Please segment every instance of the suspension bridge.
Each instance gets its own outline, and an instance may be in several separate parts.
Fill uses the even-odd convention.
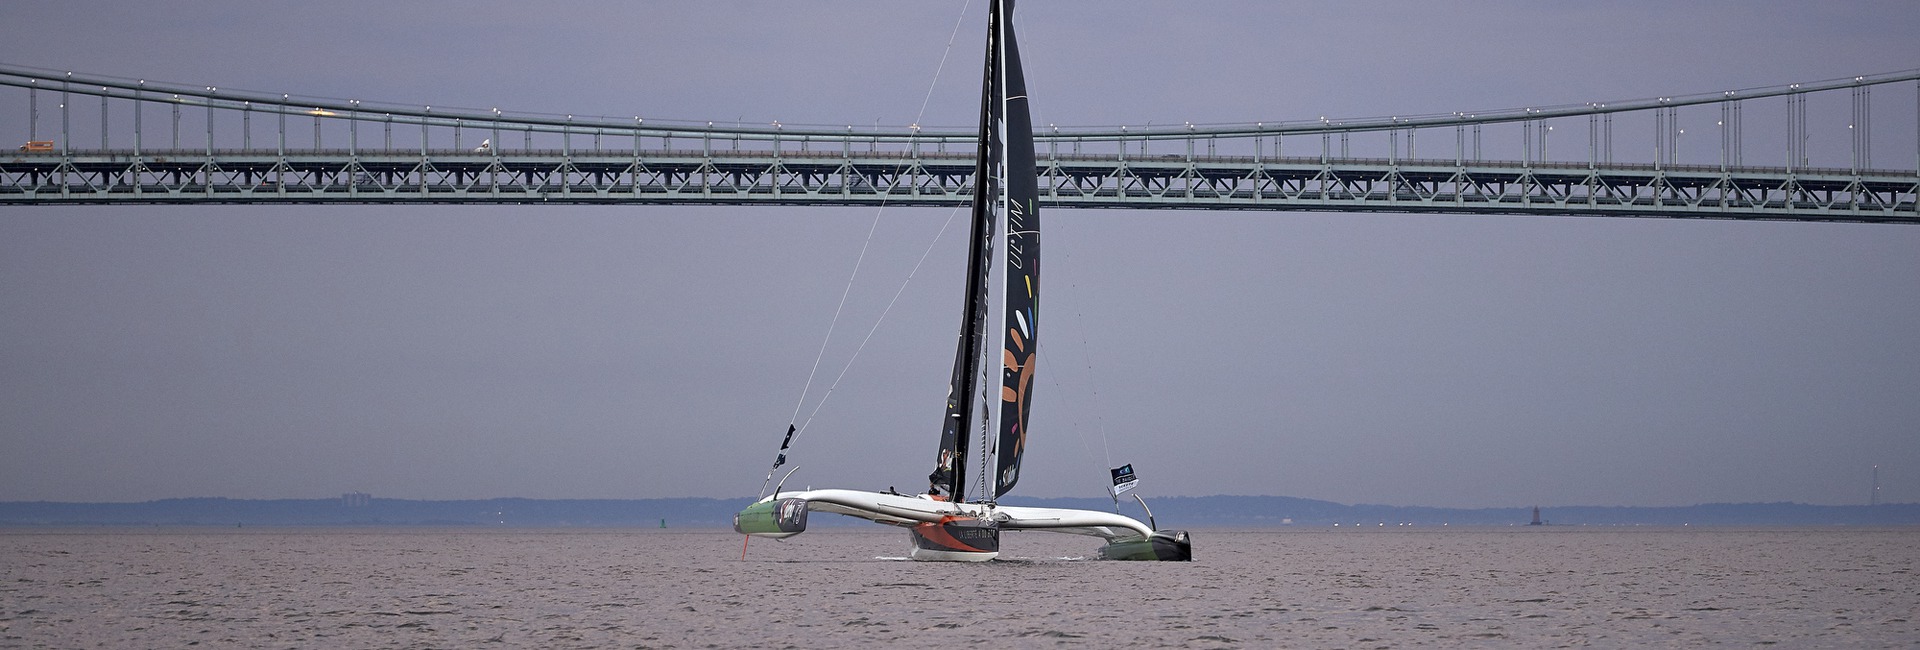
[[[0,205],[121,204],[600,204],[952,206],[971,198],[975,135],[971,129],[871,128],[771,124],[751,126],[411,106],[225,90],[0,65],[0,116],[22,125],[19,146],[0,150]],[[1092,129],[1049,126],[1035,134],[1042,200],[1047,207],[1497,214],[1920,223],[1920,69],[1826,81],[1615,102],[1411,116]],[[1873,136],[1875,104],[1895,105],[1895,138]],[[1808,111],[1809,100],[1844,94],[1851,113]],[[1894,155],[1876,165],[1875,146]]]

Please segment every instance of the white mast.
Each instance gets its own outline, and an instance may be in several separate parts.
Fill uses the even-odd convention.
[[[994,278],[1005,278],[1007,259],[1010,253],[1009,242],[1008,204],[1009,194],[1007,149],[1010,135],[1008,128],[1007,34],[1011,28],[1005,3],[996,3],[996,21],[999,27],[998,37],[994,41],[996,101],[999,105],[995,127],[999,152],[993,170],[998,191],[993,198],[994,216],[994,233],[988,275],[989,299],[997,295],[989,322],[993,324],[992,334],[983,349],[992,359],[988,367],[995,369],[985,379],[982,394],[987,396],[988,453],[984,454],[983,477],[987,477],[987,489],[992,491],[998,480],[995,470],[1001,426],[998,404],[1000,391],[994,389],[1003,381],[1006,371],[1005,367],[1007,291],[1004,281],[996,282]]]

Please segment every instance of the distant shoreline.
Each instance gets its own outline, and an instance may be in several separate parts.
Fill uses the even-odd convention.
[[[748,498],[594,499],[530,499],[422,500],[374,498],[362,493],[327,499],[232,499],[212,497],[112,503],[0,501],[0,527],[364,527],[521,528],[728,528],[733,514],[753,500]],[[1470,509],[1350,504],[1276,496],[1157,497],[1148,501],[1161,528],[1270,528],[1329,527],[1393,528],[1407,526],[1528,527],[1533,506]],[[1692,526],[1723,527],[1920,526],[1920,504],[1829,506],[1789,503],[1745,503],[1650,507],[1540,506],[1547,528],[1569,527]],[[1111,500],[1082,498],[1008,499],[1007,504],[1088,509],[1113,509]],[[853,518],[816,517],[815,526],[863,526],[867,523]],[[1122,512],[1145,519],[1137,505],[1123,503]]]

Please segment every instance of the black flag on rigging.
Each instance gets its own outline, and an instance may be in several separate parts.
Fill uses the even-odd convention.
[[[776,469],[786,462],[786,456],[784,452],[789,448],[792,439],[796,431],[795,426],[790,423],[789,428],[786,434],[775,462],[772,468]]]

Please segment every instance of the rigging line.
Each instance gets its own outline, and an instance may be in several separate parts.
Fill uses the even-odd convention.
[[[980,420],[980,449],[986,449],[989,453],[979,454],[978,469],[976,473],[975,501],[995,502],[998,497],[990,492],[991,487],[989,478],[994,474],[994,462],[998,454],[996,437],[992,435],[995,428],[992,418],[992,405],[984,389],[981,393],[981,407],[985,413]],[[987,495],[984,499],[978,495]]]
[[[1067,281],[1069,291],[1063,295],[1074,295],[1073,310],[1076,329],[1080,334],[1083,354],[1086,360],[1087,380],[1085,386],[1093,398],[1096,424],[1101,440],[1106,463],[1096,468],[1094,475],[1102,480],[1109,477],[1108,471],[1114,467],[1111,456],[1110,446],[1104,426],[1103,411],[1090,358],[1090,346],[1085,333],[1084,319],[1077,283],[1073,278],[1070,252],[1062,245],[1065,238],[1057,236],[1055,246],[1061,260],[1049,268],[1060,268],[1061,277]],[[1098,464],[1101,459],[1093,455],[1076,409],[1068,408],[1066,412],[1086,460]],[[1059,368],[1045,352],[1052,347],[1049,343],[1042,343],[1036,346],[1036,357],[1042,366]],[[1049,373],[1059,396],[1068,394],[1060,380],[1060,372]],[[1106,489],[1118,507],[1118,500],[1110,485]],[[1060,234],[1061,225],[1056,222],[1055,233]],[[1071,400],[1057,403],[1071,404]]]
[[[955,25],[934,75],[934,80],[936,84],[948,58],[966,17],[967,12],[970,7],[970,0],[963,4],[961,15],[957,18]],[[934,84],[930,84],[927,92],[923,98],[923,103],[914,123],[918,124],[923,117],[929,105],[934,88]]]
[[[979,400],[980,416],[977,420],[979,427],[978,453],[974,454],[978,470],[975,474],[974,500],[994,503],[998,496],[993,491],[997,485],[996,463],[999,453],[997,432],[1002,424],[999,411],[993,407],[1000,400],[1000,391],[994,389],[1003,372],[998,362],[979,363],[977,396]],[[996,295],[994,279],[1003,275],[994,273],[1000,266],[990,263],[986,271],[986,283],[989,296],[1002,295],[1001,300],[988,302],[999,304],[1004,311],[1004,287]],[[997,356],[987,349],[986,343],[1005,344],[1000,342],[998,334],[990,330],[980,333],[984,337],[982,353],[990,356]],[[989,322],[997,324],[994,330],[1004,326],[1004,313],[997,319],[989,318]],[[987,247],[987,259],[995,259],[990,241]]]
[[[873,240],[874,233],[877,229],[884,207],[884,203],[875,212],[874,218],[842,294],[808,377],[790,420],[792,422],[797,419],[800,411],[804,406],[805,400],[833,334],[863,262]]]
[[[1062,409],[1068,413],[1068,419],[1085,458],[1088,462],[1099,463],[1099,459],[1093,455],[1080,421],[1072,408]],[[1045,356],[1045,350],[1048,346],[1044,343],[1036,346],[1036,357],[1041,365],[1054,367],[1050,357]],[[1063,383],[1059,380],[1060,372],[1049,373],[1057,394],[1066,395]],[[1095,475],[1102,477],[1107,476],[1106,472],[1112,467],[1110,462],[1105,466],[1099,467]]]
[[[824,356],[846,303],[852,287],[872,242],[874,233],[887,205],[887,195],[883,195],[866,238],[836,309],[798,400],[790,422],[797,420]],[[917,125],[922,121],[940,77],[965,19],[967,10],[970,6],[970,0],[963,7],[931,80],[913,124]],[[896,166],[896,172],[905,166],[904,162]]]
[[[881,314],[834,381],[828,388],[805,421],[795,428],[794,423],[805,402],[825,351],[830,342],[850,290],[872,241],[873,235],[888,204],[889,194],[883,196],[875,211],[868,235],[843,294],[809,375],[790,421],[788,433],[761,489],[764,494],[766,482],[770,480],[773,473],[785,460],[784,453],[795,439],[804,431],[828,400],[895,303],[913,277],[951,223],[954,214],[958,213],[958,207],[953,211],[928,247]],[[970,0],[963,7],[934,75],[923,98],[923,104],[914,121],[914,140],[918,135],[918,124],[924,119],[924,115],[961,27],[964,23],[966,12],[970,5]],[[904,159],[893,168],[896,176],[911,163]]]
[[[1085,327],[1085,320],[1079,296],[1077,281],[1072,277],[1071,252],[1060,246],[1061,266],[1069,288],[1076,297],[1074,304],[1075,326],[1080,336],[1084,363],[1087,370],[1088,382],[1088,389],[1093,398],[1096,424],[1102,443],[1108,469],[1113,467],[1110,445],[1104,423],[1104,406],[1095,380],[1098,376],[1095,372],[1091,361],[1090,344]],[[1056,235],[1055,240],[1068,239]],[[1057,224],[1054,232],[1059,233],[1060,228]]]
[[[912,279],[930,255],[941,238],[950,226],[954,218],[963,206],[956,206],[951,211],[946,221],[896,292],[840,372],[812,411],[808,415],[805,421],[800,424],[795,435],[797,439],[805,430],[833,393],[892,309]]]
[[[985,268],[983,280],[987,305],[981,308],[988,324],[981,332],[981,354],[992,360],[979,364],[976,378],[980,412],[979,422],[980,442],[974,457],[978,470],[976,474],[976,501],[994,502],[998,496],[990,492],[998,478],[988,479],[995,474],[999,438],[993,434],[1003,426],[999,412],[993,407],[1001,392],[994,389],[1004,370],[993,349],[1004,349],[1004,334],[1000,333],[1006,322],[1006,288],[1004,284],[1005,268],[997,261],[1002,260],[993,244],[1001,238],[989,236],[984,247]],[[1001,181],[1000,194],[991,201],[989,209],[993,214],[989,233],[1006,229],[1006,163],[1004,154],[994,174]],[[999,122],[1004,143],[1004,114]],[[982,494],[989,495],[984,499],[978,498]]]
[[[992,501],[997,498],[991,494],[989,477],[994,474],[994,459],[997,455],[997,438],[991,434],[996,428],[994,418],[995,412],[989,397],[991,382],[988,367],[995,364],[981,363],[973,380],[976,384],[979,416],[976,420],[979,436],[977,445],[968,461],[976,467],[973,473],[975,481],[972,494],[975,501]],[[965,434],[965,432],[956,432],[956,436]],[[992,278],[991,268],[987,277]],[[988,335],[983,331],[982,336]],[[983,500],[982,495],[987,495]]]

